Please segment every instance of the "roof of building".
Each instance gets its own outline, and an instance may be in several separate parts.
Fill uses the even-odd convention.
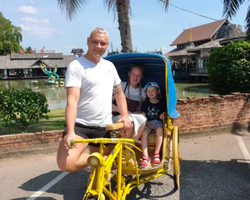
[[[21,69],[36,68],[40,68],[40,63],[42,62],[48,67],[52,68],[56,67],[61,68],[66,68],[70,62],[74,60],[76,56],[72,55],[66,55],[55,53],[47,53],[21,54],[15,53],[13,54],[4,56],[0,56],[0,69]]]
[[[223,19],[217,21],[191,28],[192,40],[192,42],[194,42],[206,40],[211,39],[212,37],[223,24],[228,21],[227,19]],[[182,44],[189,42],[190,34],[190,29],[186,29],[174,40],[170,46],[172,46]]]
[[[192,52],[199,51],[203,49],[210,49],[222,47],[220,44],[220,41],[223,39],[216,39],[218,40],[214,40],[198,46],[188,49],[187,48],[187,52],[190,52],[188,53]]]
[[[230,42],[237,42],[241,40],[246,40],[247,36],[246,37],[246,33],[242,34],[243,35],[236,37],[238,36],[230,38],[226,38],[219,41],[221,42],[218,42],[222,45],[228,44]]]
[[[194,55],[194,53],[190,53],[186,51],[189,49],[190,49],[194,48],[189,46],[183,49],[180,49],[176,48],[172,50],[166,54],[164,56],[168,58],[173,57],[177,57],[190,56]]]
[[[20,59],[22,60],[33,59],[31,60],[38,59],[63,59],[63,54],[61,53],[11,53],[10,58],[12,60]]]
[[[84,50],[81,48],[75,48],[77,49],[72,49],[71,53],[84,53]]]

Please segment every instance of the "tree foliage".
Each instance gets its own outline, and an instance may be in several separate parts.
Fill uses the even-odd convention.
[[[0,55],[6,55],[12,53],[12,52],[17,53],[21,50],[23,49],[20,44],[20,43],[22,40],[21,28],[13,25],[12,24],[10,20],[4,18],[1,12],[0,13]]]
[[[132,12],[130,5],[130,0],[103,0],[103,2],[108,9],[108,11],[113,11],[114,16],[114,20],[115,19],[117,15],[119,26],[118,28],[120,32],[122,51],[123,53],[132,52],[133,52],[132,40],[131,31],[130,20],[130,16]],[[81,11],[81,7],[85,6],[89,1],[90,0],[57,0],[59,6],[62,11],[66,13],[66,17],[72,20],[75,15],[79,12]],[[169,2],[169,0],[154,0],[157,2],[165,9],[165,12],[167,10]]]
[[[9,133],[15,133],[27,131],[28,126],[32,123],[35,123],[39,121],[39,119],[44,118],[48,119],[48,115],[45,115],[49,112],[48,105],[46,97],[42,93],[32,91],[31,89],[26,88],[24,90],[8,89],[0,91],[0,119],[5,122],[5,126],[9,128]]]
[[[224,47],[213,50],[209,58],[208,72],[210,85],[212,86],[212,89],[220,94],[228,94],[232,92],[250,92],[250,43],[243,41],[235,43],[230,43]]]

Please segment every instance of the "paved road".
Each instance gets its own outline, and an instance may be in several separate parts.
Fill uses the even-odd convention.
[[[238,134],[226,133],[222,134],[185,137],[181,137],[180,148],[180,152],[184,159],[181,163],[181,189],[176,191],[173,186],[173,181],[170,175],[166,175],[146,184],[132,190],[127,199],[132,200],[147,200],[145,199],[173,200],[246,200],[250,199],[250,134],[244,134],[242,135]],[[0,200],[77,200],[82,198],[86,189],[86,185],[88,173],[88,169],[75,173],[67,173],[59,171],[55,162],[55,153],[47,155],[35,155],[22,158],[0,160]]]

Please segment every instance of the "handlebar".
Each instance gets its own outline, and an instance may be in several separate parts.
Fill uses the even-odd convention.
[[[110,131],[114,130],[118,130],[119,129],[124,128],[124,123],[120,122],[118,123],[110,124],[106,126],[106,130]]]
[[[137,145],[141,145],[141,141],[132,139],[130,138],[96,138],[94,139],[88,139],[76,140],[72,140],[70,141],[70,145],[73,146],[77,143],[81,143],[85,144],[86,143],[93,143],[97,144],[98,143],[102,143],[107,144],[107,143],[111,144],[115,144],[119,142],[122,143],[129,143]],[[118,123],[110,124],[106,126],[106,130],[111,131],[117,130],[123,128],[124,128],[124,123],[120,122]]]
[[[122,143],[130,143],[134,144],[137,142],[133,139],[127,138],[96,138],[94,139],[89,139],[75,140],[71,140],[70,143],[71,146],[74,146],[74,144],[79,143],[84,143],[82,144],[89,143],[101,143],[108,144],[106,143],[114,144],[119,142]]]

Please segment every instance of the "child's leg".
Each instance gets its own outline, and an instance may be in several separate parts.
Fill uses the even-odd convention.
[[[141,168],[147,168],[151,160],[150,159],[148,155],[148,136],[150,132],[150,131],[146,126],[141,137],[142,155],[143,154],[141,165]]]
[[[160,155],[159,155],[161,147],[163,140],[163,130],[162,126],[160,126],[156,128],[156,145],[155,149],[154,160],[153,165],[156,166],[160,165],[161,164]]]
[[[155,154],[159,154],[163,140],[163,128],[160,126],[156,128],[156,143]]]
[[[150,130],[146,127],[145,126],[143,133],[141,137],[141,142],[142,152],[143,156],[149,157],[148,156],[148,136],[150,132]]]

